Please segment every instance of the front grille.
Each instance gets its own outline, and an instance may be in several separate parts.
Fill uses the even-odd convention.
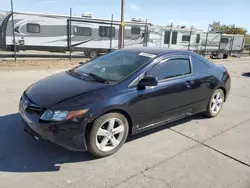
[[[27,96],[27,95],[24,94],[21,99],[20,104],[21,106],[19,107],[23,108],[23,110],[28,112],[33,113],[41,114],[44,110],[44,109],[30,100]],[[27,105],[26,107],[24,104],[25,102]]]

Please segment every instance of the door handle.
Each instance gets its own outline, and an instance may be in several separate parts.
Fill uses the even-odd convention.
[[[191,88],[191,85],[195,84],[194,83],[194,81],[188,81],[185,83],[186,87]]]

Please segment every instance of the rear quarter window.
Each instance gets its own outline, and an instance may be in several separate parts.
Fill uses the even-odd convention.
[[[192,63],[193,73],[204,73],[208,72],[208,71],[210,68],[208,65],[199,59],[193,56],[191,57]]]

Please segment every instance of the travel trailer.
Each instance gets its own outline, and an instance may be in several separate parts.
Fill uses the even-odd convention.
[[[211,53],[211,57],[215,57],[219,59],[226,58],[227,58],[230,53],[239,53],[243,51],[244,49],[245,39],[244,35],[223,34],[219,33],[211,33],[203,32],[202,35],[201,51],[206,51]]]
[[[148,46],[151,46],[166,47],[174,49],[190,50],[195,51],[199,51],[201,46],[201,38],[202,30],[187,28],[183,26],[175,26],[173,27],[169,26],[165,27],[161,26],[152,26],[151,28],[150,26]]]
[[[92,13],[86,13],[81,16],[77,16],[71,17],[62,15],[34,13],[30,13],[14,12],[14,27],[16,50],[33,50],[38,51],[61,52],[73,51],[76,52],[83,52],[90,57],[95,57],[99,54],[108,52],[119,48],[120,40],[120,35],[121,21],[92,18]],[[244,42],[245,40],[243,35],[235,35],[215,33],[208,33],[196,28],[190,28],[183,26],[156,26],[145,22],[140,18],[134,18],[130,21],[125,22],[125,34],[124,41],[125,47],[163,47],[175,49],[191,50],[204,55],[209,54],[214,58],[227,58],[229,54],[241,52],[244,48]],[[0,50],[13,51],[14,47],[12,19],[12,13],[0,11]]]
[[[89,56],[94,57],[99,53],[109,52],[110,48],[114,49],[118,49],[119,45],[120,25],[122,24],[118,21],[113,21],[109,20],[92,18],[90,13],[72,17],[60,15],[46,14],[30,13],[14,12],[14,29],[16,46],[17,50],[38,50],[56,52],[65,52],[70,50],[77,51],[84,51]],[[141,46],[145,46],[145,35],[147,28],[150,24],[144,22],[139,18],[135,18],[131,21],[125,22],[125,34],[124,43],[125,47],[132,46],[136,47]],[[8,12],[0,12],[0,49],[5,50],[13,50],[14,43],[13,38],[12,14]]]
[[[184,26],[170,26],[166,27],[160,26],[151,26],[149,32],[149,37],[148,46],[159,47],[166,47],[174,49],[191,50],[204,55],[209,53],[213,58],[217,58],[221,59],[223,58],[227,58],[230,53],[240,53],[244,48],[244,35],[221,34],[219,33],[208,33],[198,29],[192,28],[188,28]]]

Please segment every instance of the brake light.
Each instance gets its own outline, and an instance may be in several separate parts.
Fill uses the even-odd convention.
[[[229,72],[225,67],[227,75],[230,77],[230,73]]]

